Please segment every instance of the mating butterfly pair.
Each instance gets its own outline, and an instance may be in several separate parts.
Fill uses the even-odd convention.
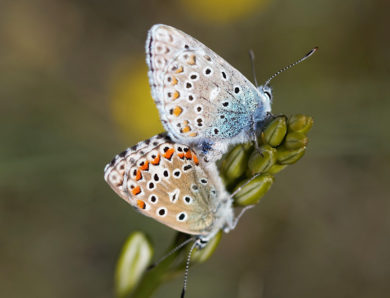
[[[234,218],[231,197],[226,191],[218,174],[213,158],[208,163],[206,158],[200,158],[197,153],[211,157],[216,150],[219,154],[225,152],[230,144],[248,141],[252,136],[257,123],[261,122],[270,111],[271,91],[268,86],[257,88],[237,70],[207,47],[195,39],[181,31],[167,25],[154,25],[149,32],[146,43],[146,52],[150,83],[152,94],[160,113],[161,120],[168,133],[160,135],[140,143],[118,155],[105,169],[105,179],[114,190],[124,199],[142,213],[176,230],[199,236],[203,243],[212,238],[221,228],[228,230],[234,227]]]
[[[229,145],[246,142],[252,139],[271,110],[272,93],[269,83],[273,76],[262,86],[257,88],[237,70],[210,49],[192,37],[177,29],[164,25],[154,25],[149,31],[146,43],[146,58],[149,69],[149,77],[152,94],[160,114],[161,120],[167,132],[140,143],[116,156],[105,168],[104,178],[117,194],[140,212],[176,230],[196,236],[197,241],[193,244],[202,247],[220,230],[228,231],[234,228],[239,217],[235,217],[232,206],[232,197],[226,190],[218,174],[215,161],[222,153],[226,152]],[[306,56],[282,70],[283,71],[309,57],[317,49],[313,49]]]

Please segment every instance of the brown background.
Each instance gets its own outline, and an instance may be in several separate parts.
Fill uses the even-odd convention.
[[[0,297],[112,297],[115,262],[123,242],[132,231],[139,229],[150,235],[156,246],[156,254],[161,255],[173,238],[173,231],[138,214],[117,197],[103,180],[103,168],[115,154],[143,139],[162,131],[147,83],[143,49],[147,31],[154,23],[165,23],[179,28],[202,41],[251,78],[248,49],[255,50],[258,81],[263,82],[274,72],[302,55],[313,46],[320,45],[320,51],[309,60],[273,80],[274,96],[273,112],[291,115],[300,112],[312,115],[315,119],[307,154],[300,162],[278,175],[273,187],[259,205],[244,217],[235,231],[223,237],[220,247],[208,262],[191,269],[188,297],[302,298],[307,297],[388,297],[390,290],[390,224],[389,169],[390,135],[388,116],[390,111],[389,88],[390,69],[389,8],[386,0],[366,1],[310,1],[256,0],[234,1],[156,1],[23,0],[0,2],[0,286]],[[162,286],[156,297],[179,297],[182,278]]]

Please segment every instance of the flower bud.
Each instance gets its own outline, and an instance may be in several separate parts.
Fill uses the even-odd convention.
[[[304,134],[308,132],[311,128],[313,124],[314,121],[312,117],[301,114],[297,114],[290,117],[288,121],[288,126],[289,130],[302,133]]]
[[[127,239],[122,249],[116,266],[115,279],[115,289],[118,297],[126,297],[136,286],[140,280],[149,264],[153,256],[153,248],[150,242],[142,232],[133,232]]]
[[[268,173],[272,175],[273,175],[281,171],[288,166],[286,165],[282,165],[277,163],[273,165],[267,172]]]
[[[252,146],[245,144],[241,144],[236,146],[231,150],[229,152],[223,159],[221,163],[220,170],[221,175],[223,176],[227,183],[228,183],[240,177],[244,174],[247,167],[248,157],[248,152]]]
[[[292,132],[287,133],[284,143],[284,145],[286,148],[287,149],[296,149],[301,148],[306,146],[308,142],[308,137],[302,133],[298,132],[290,131]]]
[[[264,173],[274,165],[276,161],[276,154],[277,150],[274,148],[268,145],[262,145],[260,148],[260,152],[257,150],[253,150],[253,151],[250,156],[248,162],[249,175],[247,176],[252,176],[255,174],[260,173]]]
[[[273,176],[269,174],[262,174],[257,177],[253,179],[249,178],[240,183],[236,188],[235,191],[239,189],[239,191],[235,194],[234,199],[234,203],[240,206],[244,206],[256,204],[264,195],[268,191],[272,184],[274,180]]]
[[[304,155],[306,147],[301,147],[301,148],[290,150],[289,150],[286,148],[278,148],[277,155],[277,159],[278,163],[283,165],[292,164],[296,162]]]
[[[284,138],[286,134],[287,130],[286,117],[282,116],[280,116],[271,121],[266,127],[264,131],[264,141],[268,144],[273,147],[276,147],[280,145]]]

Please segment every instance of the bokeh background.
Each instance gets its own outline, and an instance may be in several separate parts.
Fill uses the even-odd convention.
[[[137,1],[43,0],[1,0],[0,8],[0,297],[113,297],[113,273],[121,245],[132,231],[139,229],[149,234],[156,247],[156,255],[161,255],[171,242],[175,232],[136,213],[110,189],[103,179],[103,169],[116,153],[162,131],[147,81],[144,48],[147,30],[155,23],[165,23],[179,28],[203,42],[252,79],[248,51],[252,48],[256,54],[256,69],[259,82],[263,82],[273,73],[301,56],[314,46],[321,46],[316,55],[273,81],[274,95],[273,112],[286,114],[303,113],[313,116],[315,120],[307,153],[300,162],[279,174],[271,190],[256,208],[247,213],[235,231],[224,236],[218,250],[208,262],[191,268],[188,297],[302,298],[307,297],[388,297],[390,290],[390,170],[389,87],[390,69],[389,6],[387,0],[364,1],[352,0],[285,1],[281,0],[147,0]],[[178,297],[182,286],[181,277],[160,288],[155,297]]]

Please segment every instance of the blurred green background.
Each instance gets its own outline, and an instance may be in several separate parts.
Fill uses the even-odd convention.
[[[116,154],[142,140],[162,131],[147,81],[144,48],[147,30],[155,23],[165,23],[179,28],[203,42],[252,79],[248,51],[252,48],[256,55],[256,69],[259,82],[264,82],[271,74],[300,57],[315,45],[320,47],[319,52],[307,61],[273,80],[274,96],[273,112],[286,114],[305,113],[315,118],[307,154],[299,163],[278,175],[272,189],[257,207],[248,212],[234,231],[224,236],[218,250],[207,263],[192,267],[188,287],[188,297],[289,297],[388,297],[390,290],[390,201],[389,197],[390,133],[388,117],[390,111],[389,88],[390,69],[389,6],[387,0],[363,1],[352,0],[338,1],[223,0],[111,1],[67,0],[1,0],[0,8],[0,297],[113,297],[113,270],[121,247],[128,234],[137,229],[147,232],[155,242],[157,256],[162,255],[174,236],[175,232],[135,212],[112,191],[103,179],[103,168]],[[182,286],[182,277],[161,287],[155,297],[178,297]]]

